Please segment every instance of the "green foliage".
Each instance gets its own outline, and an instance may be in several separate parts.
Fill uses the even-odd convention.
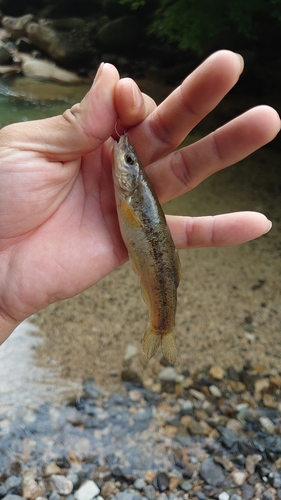
[[[224,32],[240,33],[249,38],[256,38],[258,34],[262,31],[262,24],[264,21],[264,17],[281,20],[281,0],[157,0],[153,2],[152,21],[149,30],[172,43],[176,43],[180,49],[192,49],[200,54],[203,48],[209,44],[213,38]],[[136,9],[145,5],[149,5],[152,0],[118,0],[122,3],[131,3],[131,8]]]

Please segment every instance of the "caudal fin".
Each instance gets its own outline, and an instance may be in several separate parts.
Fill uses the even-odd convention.
[[[160,345],[161,341],[161,336],[148,329],[144,336],[142,343],[143,353],[145,354],[147,361],[153,357],[157,351]]]
[[[176,360],[177,354],[177,352],[174,337],[172,332],[167,334],[162,337],[161,345],[163,354],[166,359],[171,363],[174,364]]]
[[[170,363],[174,364],[177,356],[177,353],[173,333],[166,334],[161,337],[161,335],[150,330],[147,330],[143,339],[142,343],[143,353],[145,354],[147,361],[153,357],[156,353],[161,343],[162,352],[164,356]]]

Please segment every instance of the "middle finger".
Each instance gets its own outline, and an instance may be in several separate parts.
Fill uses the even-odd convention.
[[[130,130],[129,136],[140,157],[141,161],[146,165],[158,159],[179,145],[186,136],[222,99],[236,83],[243,69],[243,61],[241,56],[227,50],[223,50],[213,54],[185,79],[182,84],[165,99],[140,125]]]

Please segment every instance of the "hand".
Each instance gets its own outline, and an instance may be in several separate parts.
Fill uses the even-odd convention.
[[[140,92],[131,79],[120,79],[117,70],[107,63],[101,67],[90,91],[80,103],[60,116],[38,121],[10,125],[0,130],[0,342],[4,340],[22,320],[53,302],[71,297],[88,288],[126,260],[127,253],[119,232],[111,173],[111,154],[115,124],[118,116],[143,162],[162,202],[179,195],[194,187],[209,175],[238,161],[274,138],[280,127],[279,117],[273,109],[263,106],[253,109],[194,144],[166,156],[207,113],[212,110],[236,82],[242,70],[242,61],[236,54],[226,51],[221,51],[211,56],[193,73],[157,108],[151,99]],[[255,238],[267,232],[270,226],[265,216],[257,213],[239,213],[207,218],[167,217],[176,245],[181,248],[208,245],[232,245]]]

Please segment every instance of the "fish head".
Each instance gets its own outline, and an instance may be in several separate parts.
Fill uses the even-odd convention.
[[[117,143],[115,141],[113,152],[113,166],[114,164],[113,173],[114,181],[115,185],[123,194],[128,195],[132,194],[138,185],[140,180],[140,164],[135,151],[129,140],[128,135],[122,135]]]

